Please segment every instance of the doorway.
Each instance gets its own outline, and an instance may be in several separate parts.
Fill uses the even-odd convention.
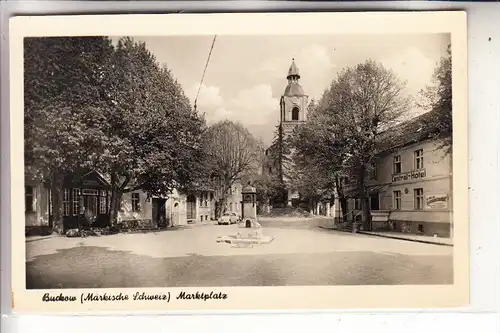
[[[87,212],[91,214],[93,216],[97,216],[98,212],[97,199],[99,197],[92,195],[85,195],[83,196],[84,202],[84,206],[85,212]]]
[[[372,194],[370,197],[370,210],[380,210],[380,204],[379,193],[375,193],[377,194]]]
[[[153,198],[152,201],[152,222],[158,226],[159,228],[163,228],[167,226],[166,213],[166,199],[160,198]]]
[[[187,204],[186,208],[186,212],[187,220],[195,220],[196,218],[196,198],[193,194],[187,196],[187,198],[186,204]]]

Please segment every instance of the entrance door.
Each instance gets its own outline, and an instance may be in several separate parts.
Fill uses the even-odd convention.
[[[193,195],[188,195],[186,203],[187,203],[186,212],[187,216],[187,220],[195,220],[196,218],[196,197]]]
[[[175,202],[173,206],[172,219],[172,226],[176,226],[179,225],[180,220],[179,203],[177,202]]]
[[[97,216],[98,212],[98,206],[97,202],[98,202],[97,198],[99,198],[96,196],[84,196],[84,202],[85,212],[89,212],[92,216]]]
[[[153,198],[152,201],[152,215],[153,223],[157,225],[159,227],[166,227],[166,208],[165,210],[166,199],[157,198]]]
[[[370,196],[370,210],[380,210],[380,206],[379,195],[378,193]]]

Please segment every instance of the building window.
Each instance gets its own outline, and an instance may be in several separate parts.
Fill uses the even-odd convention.
[[[394,174],[398,174],[401,173],[401,156],[399,155],[395,156],[394,157],[393,168],[393,172]]]
[[[419,150],[414,151],[414,166],[416,170],[423,169],[424,165],[423,155],[423,149],[419,149]]]
[[[414,190],[414,204],[415,210],[422,210],[423,208],[424,197],[423,196],[423,189],[421,188]]]
[[[79,192],[81,191],[77,188],[74,188],[72,191],[72,196],[73,202],[72,200],[73,206],[73,214],[74,216],[79,215],[80,211],[80,197]]]
[[[139,212],[140,210],[140,198],[139,193],[132,193],[131,202],[132,200],[132,211]]]
[[[25,186],[25,212],[34,212],[34,190],[33,186]]]
[[[299,120],[299,109],[298,107],[294,107],[292,110],[292,120],[297,121]]]
[[[359,210],[363,209],[361,207],[361,199],[357,198],[355,199],[354,200],[354,208],[355,210]]]
[[[70,193],[69,189],[65,188],[64,190],[63,188],[63,202],[62,200],[63,208],[63,216],[69,216],[70,214]]]
[[[395,210],[400,210],[401,208],[401,191],[398,190],[393,192],[393,201],[394,199],[393,208]]]
[[[207,207],[208,205],[208,195],[206,192],[203,196],[204,202],[204,206]]]
[[[106,207],[107,209],[106,201],[106,197],[102,196],[100,198],[99,208],[100,214],[106,214]]]
[[[232,201],[229,205],[229,209],[232,213]]]
[[[345,184],[346,186],[349,182],[349,177],[345,176],[343,179],[344,186]]]

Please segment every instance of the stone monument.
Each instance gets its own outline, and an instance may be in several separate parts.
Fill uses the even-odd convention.
[[[242,228],[242,230],[235,235],[231,235],[217,238],[217,242],[223,242],[233,244],[239,247],[251,247],[256,244],[268,244],[275,238],[271,236],[263,236],[261,225],[257,221],[257,204],[256,189],[249,184],[242,189],[242,200],[241,205],[242,219],[237,228]]]
[[[245,228],[252,228],[253,224],[257,221],[257,206],[256,193],[256,189],[249,184],[249,185],[242,189],[242,220],[244,224]]]

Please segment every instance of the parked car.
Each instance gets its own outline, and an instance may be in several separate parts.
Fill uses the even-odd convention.
[[[225,212],[218,220],[218,224],[220,225],[225,224],[229,225],[231,224],[235,224],[239,222],[240,218],[236,213],[232,212]]]

